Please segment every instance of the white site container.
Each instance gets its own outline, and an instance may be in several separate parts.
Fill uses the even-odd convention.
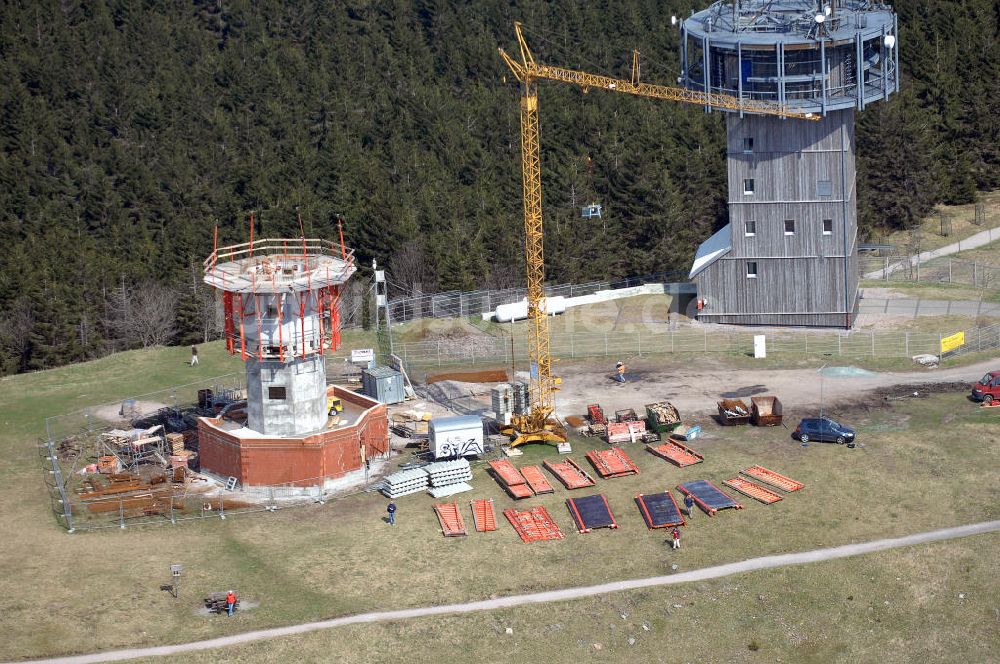
[[[471,415],[453,417],[435,418],[430,421],[428,429],[429,437],[429,448],[435,459],[444,458],[480,455],[484,452],[484,442],[483,423],[480,416]]]

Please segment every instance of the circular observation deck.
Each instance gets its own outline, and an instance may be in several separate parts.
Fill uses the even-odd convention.
[[[345,284],[356,270],[353,258],[353,250],[348,250],[323,239],[263,239],[217,249],[204,262],[204,280],[206,284],[225,292],[247,294],[259,294],[315,291]]]
[[[794,109],[817,113],[854,108],[861,110],[869,103],[887,98],[899,88],[897,17],[887,5],[859,0],[829,0],[822,2],[803,0],[747,0],[741,2],[721,1],[681,21],[681,75],[678,82],[688,89],[784,104]]]

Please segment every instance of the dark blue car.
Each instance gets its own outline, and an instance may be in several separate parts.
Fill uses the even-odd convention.
[[[838,444],[853,443],[855,436],[855,431],[828,418],[804,418],[795,429],[793,436],[797,438],[804,443],[811,440],[825,442],[834,442]]]

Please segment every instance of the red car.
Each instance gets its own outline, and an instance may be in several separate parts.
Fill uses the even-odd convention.
[[[973,385],[972,391],[970,396],[975,401],[981,401],[988,404],[996,400],[1000,400],[1000,371],[994,371],[988,373],[977,383]]]

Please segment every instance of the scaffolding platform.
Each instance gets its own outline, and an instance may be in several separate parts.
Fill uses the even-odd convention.
[[[760,485],[741,477],[734,477],[724,481],[724,484],[736,490],[745,495],[765,504],[771,504],[782,500],[782,496]]]
[[[677,489],[686,495],[690,495],[698,506],[710,516],[714,516],[719,510],[732,508],[737,509],[742,509],[743,505],[737,502],[707,480],[696,480],[691,482],[677,485]]]
[[[475,527],[477,532],[490,532],[498,530],[494,510],[493,499],[475,499],[470,502],[474,520]]]
[[[589,451],[586,456],[600,476],[605,479],[636,475],[640,472],[638,467],[622,449],[615,447],[607,449]]]
[[[674,498],[670,492],[651,494],[640,494],[635,497],[635,501],[648,528],[653,529],[685,525],[685,520]]]
[[[516,500],[531,497],[535,494],[524,476],[507,459],[501,459],[488,462],[491,468],[494,476],[500,485],[510,496]]]
[[[649,445],[645,447],[647,451],[668,461],[679,467],[684,467],[696,464],[704,461],[704,456],[692,449],[675,440],[669,439],[657,446]]]
[[[552,473],[570,490],[588,487],[595,485],[595,480],[573,460],[567,457],[565,461],[555,462],[545,461],[544,466]]]
[[[506,509],[503,513],[524,542],[531,542],[564,539],[564,535],[544,506],[537,506],[525,511],[519,511],[513,508]]]
[[[441,526],[443,535],[447,537],[454,536],[462,536],[467,535],[466,528],[458,507],[457,503],[449,503],[433,505]]]
[[[796,491],[805,487],[805,484],[792,479],[761,466],[756,465],[740,471],[740,473],[760,481],[788,492]]]
[[[615,529],[619,527],[604,495],[598,494],[584,497],[566,499],[566,504],[579,532],[587,533],[596,528],[608,528]]]
[[[520,472],[525,479],[531,490],[537,495],[554,493],[554,487],[549,483],[540,466],[532,465],[521,467]]]

